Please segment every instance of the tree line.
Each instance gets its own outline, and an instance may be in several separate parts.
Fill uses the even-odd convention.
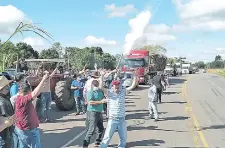
[[[196,62],[194,65],[199,68],[205,68],[216,69],[225,68],[225,60],[222,59],[221,55],[216,55],[214,61],[205,63],[202,61]]]
[[[221,55],[216,55],[214,61],[205,63],[206,62],[200,61],[196,62],[192,65],[194,66],[202,69],[203,68],[209,68],[214,69],[225,68],[225,60],[222,59]],[[169,64],[173,64],[177,62],[181,62],[181,60],[179,59],[169,58],[168,61]]]
[[[97,63],[98,67],[99,67],[107,69],[114,69],[116,64],[117,58],[119,57],[109,54],[110,53],[105,53],[101,47],[87,47],[83,48],[73,47],[62,47],[60,43],[58,42],[54,43],[49,49],[45,49],[40,52],[36,51],[32,46],[27,44],[28,43],[20,42],[15,44],[10,41],[9,41],[2,46],[2,42],[0,42],[0,71],[3,71],[8,68],[15,68],[18,59],[20,67],[22,70],[26,70],[30,67],[23,61],[26,59],[54,59],[63,58],[67,61],[69,61],[64,65],[71,69],[75,69],[78,70],[83,69],[84,65],[88,68],[93,69],[94,67],[94,63]]]

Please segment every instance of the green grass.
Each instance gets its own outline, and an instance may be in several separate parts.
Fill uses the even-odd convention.
[[[207,72],[210,73],[216,74],[220,76],[225,78],[225,69],[208,69]]]

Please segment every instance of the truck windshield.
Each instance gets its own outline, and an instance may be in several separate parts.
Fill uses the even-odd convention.
[[[124,65],[130,68],[134,68],[141,67],[145,66],[145,62],[144,59],[124,59],[124,63],[125,61]]]

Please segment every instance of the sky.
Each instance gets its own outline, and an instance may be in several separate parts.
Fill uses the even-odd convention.
[[[70,0],[65,1],[41,0],[36,1],[26,0],[0,0],[0,36],[1,40],[7,39],[20,22],[31,22],[50,33],[55,41],[52,42],[60,42],[63,47],[73,46],[82,48],[88,46],[98,46],[102,47],[104,51],[113,54],[121,54],[127,52],[131,49],[146,45],[160,45],[166,48],[168,57],[186,57],[190,62],[203,61],[205,62],[214,60],[215,56],[219,54],[225,59],[225,0],[122,0],[106,0],[89,1],[87,0],[80,1]],[[49,48],[51,44],[38,36],[31,33],[16,36],[11,40],[16,43],[22,41],[32,45],[36,50],[40,51],[44,49]]]

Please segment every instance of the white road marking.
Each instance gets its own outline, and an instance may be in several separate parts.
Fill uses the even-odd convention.
[[[66,144],[61,147],[61,148],[65,148],[69,146],[69,145],[75,141],[85,133],[86,133],[86,130],[85,130],[81,132],[71,140],[66,143]]]

